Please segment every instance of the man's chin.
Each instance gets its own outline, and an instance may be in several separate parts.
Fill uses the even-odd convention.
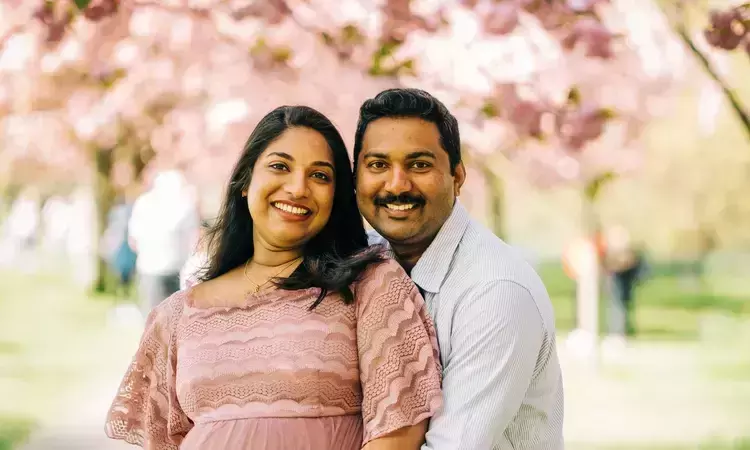
[[[378,234],[384,238],[392,244],[401,245],[406,245],[414,243],[420,240],[418,231],[414,230],[405,230],[392,226],[386,226],[384,227],[374,227]]]

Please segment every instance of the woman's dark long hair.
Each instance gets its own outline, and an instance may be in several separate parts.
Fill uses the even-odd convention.
[[[304,246],[303,262],[289,277],[273,279],[276,286],[282,289],[295,290],[315,287],[320,288],[320,293],[310,309],[315,308],[329,292],[338,292],[346,303],[353,302],[353,295],[349,287],[369,264],[381,260],[381,249],[376,247],[368,248],[367,236],[356,202],[351,162],[344,142],[339,132],[326,116],[310,107],[302,106],[282,106],[275,109],[262,118],[249,137],[233,170],[222,207],[214,225],[206,232],[208,263],[201,277],[203,281],[214,279],[247,262],[254,255],[253,234],[253,223],[246,200],[242,194],[249,186],[255,164],[267,147],[287,130],[293,127],[305,127],[316,131],[324,137],[333,154],[335,170],[335,188],[332,211],[328,222],[321,231]]]

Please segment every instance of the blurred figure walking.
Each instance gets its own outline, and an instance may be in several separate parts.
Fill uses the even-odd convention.
[[[117,201],[109,214],[107,228],[104,234],[102,244],[103,256],[110,268],[117,278],[116,294],[121,298],[130,299],[134,275],[137,255],[128,242],[128,225],[132,214],[133,204],[124,198]]]
[[[199,234],[195,249],[182,268],[180,274],[180,289],[184,289],[195,284],[199,283],[209,263],[207,249],[208,245],[207,241],[207,233],[210,228],[209,222],[205,220],[201,222]]]
[[[611,338],[622,339],[635,333],[635,327],[633,323],[633,313],[634,293],[636,285],[644,278],[646,266],[644,256],[636,248],[627,229],[621,226],[614,226],[607,231],[606,236],[607,245],[604,260],[604,267],[607,273],[607,283],[609,290],[610,304],[608,318],[608,331]]]
[[[3,226],[0,247],[1,262],[5,265],[13,265],[28,270],[33,270],[35,265],[34,253],[37,247],[40,224],[41,206],[38,192],[32,188],[23,191],[13,203],[8,216]]]
[[[143,313],[148,314],[150,310],[172,294],[180,289],[180,271],[190,255],[196,242],[199,223],[199,216],[196,203],[189,191],[185,178],[179,171],[169,170],[156,174],[151,189],[144,193],[135,201],[129,224],[129,244],[137,253],[136,269],[138,277],[139,293]]]

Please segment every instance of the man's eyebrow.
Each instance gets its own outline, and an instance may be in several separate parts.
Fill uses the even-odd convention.
[[[434,153],[430,151],[425,150],[421,150],[421,151],[412,152],[407,155],[407,159],[414,159],[422,157],[433,158],[431,159],[436,159],[436,157]]]
[[[424,157],[436,159],[434,152],[427,150],[419,150],[410,153],[406,155],[406,159],[414,159]],[[385,153],[380,152],[376,151],[369,151],[364,154],[363,159],[370,158],[389,159],[389,156]]]
[[[387,154],[380,152],[375,152],[367,151],[363,156],[364,159],[368,158],[372,158],[389,159]]]

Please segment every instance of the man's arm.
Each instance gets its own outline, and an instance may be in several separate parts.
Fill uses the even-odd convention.
[[[502,280],[488,283],[463,300],[454,317],[451,339],[451,351],[445,362],[443,384],[444,408],[431,421],[423,450],[491,450],[496,439],[503,433],[518,411],[532,379],[544,338],[544,328],[541,315],[530,292],[524,287],[512,281]]]

